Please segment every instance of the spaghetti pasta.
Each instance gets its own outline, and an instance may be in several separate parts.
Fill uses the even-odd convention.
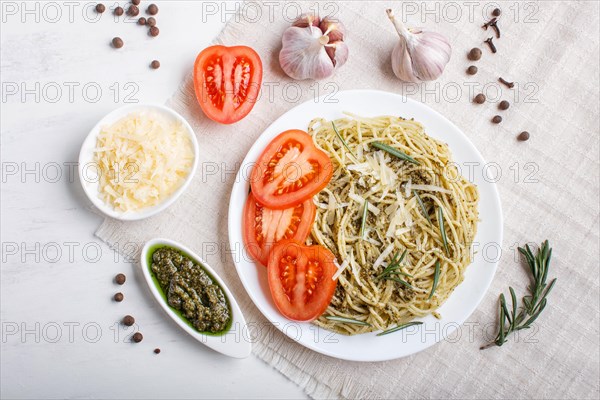
[[[419,122],[391,116],[365,118],[348,114],[347,118],[330,121],[319,118],[312,120],[308,130],[317,146],[329,154],[333,162],[334,174],[328,186],[316,196],[317,214],[308,242],[322,244],[334,253],[340,266],[336,291],[327,311],[314,323],[327,329],[350,335],[385,329],[431,313],[438,317],[436,310],[462,281],[465,270],[471,261],[470,248],[476,233],[478,217],[478,192],[476,186],[464,178],[453,166],[450,150],[447,145],[428,136]]]

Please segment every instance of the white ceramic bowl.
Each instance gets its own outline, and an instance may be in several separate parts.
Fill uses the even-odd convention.
[[[180,327],[197,340],[214,350],[231,357],[238,358],[247,358],[251,353],[251,342],[244,317],[236,300],[231,292],[215,271],[201,258],[184,245],[167,239],[156,238],[148,241],[142,249],[140,264],[145,278],[149,288],[156,300],[165,311]],[[155,250],[162,247],[170,247],[180,251],[202,266],[207,273],[218,283],[225,293],[231,309],[232,321],[230,328],[222,334],[216,335],[203,334],[195,329],[180,315],[168,305],[159,284],[152,277],[150,257]]]
[[[99,121],[92,129],[84,141],[80,152],[78,169],[80,181],[86,194],[95,207],[107,216],[121,220],[138,220],[150,217],[162,211],[175,202],[180,195],[184,192],[190,183],[197,169],[199,148],[195,134],[189,123],[179,114],[166,106],[155,104],[137,104],[121,107],[111,112]],[[189,174],[181,187],[170,196],[157,205],[134,211],[124,212],[116,209],[111,205],[102,200],[99,195],[99,187],[98,170],[94,157],[94,151],[99,133],[102,127],[112,124],[132,113],[143,111],[152,111],[180,122],[189,136],[193,147],[194,161]]]

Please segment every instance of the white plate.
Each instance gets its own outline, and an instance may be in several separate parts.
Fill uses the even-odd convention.
[[[149,288],[156,300],[170,317],[185,331],[197,340],[216,351],[234,358],[247,358],[251,353],[251,340],[245,340],[240,333],[247,324],[237,302],[232,293],[215,271],[201,258],[185,246],[174,241],[158,238],[147,241],[141,253],[140,263],[145,278]],[[220,286],[223,290],[230,305],[232,317],[231,327],[225,333],[218,335],[209,335],[201,333],[192,327],[181,315],[168,305],[160,289],[159,283],[154,281],[149,258],[154,251],[162,247],[170,247],[182,252],[202,266]]]
[[[184,192],[189,185],[197,169],[199,148],[195,134],[189,123],[179,114],[166,106],[155,104],[148,104],[142,105],[137,104],[124,106],[113,111],[100,120],[92,129],[84,141],[80,152],[78,169],[80,181],[86,194],[95,207],[107,216],[121,220],[138,220],[150,217],[162,211],[175,202],[180,195]],[[99,196],[99,172],[94,154],[98,135],[102,127],[113,124],[122,118],[132,113],[150,111],[155,112],[173,120],[179,121],[189,136],[193,147],[194,161],[190,172],[181,187],[170,196],[157,205],[136,211],[125,212],[117,210],[111,205],[103,201]]]
[[[482,172],[485,162],[478,151],[465,135],[453,124],[440,114],[423,104],[392,93],[368,90],[340,91],[335,97],[337,103],[327,102],[325,97],[309,101],[290,110],[270,125],[256,141],[248,153],[241,166],[231,194],[228,221],[230,245],[235,250],[234,259],[237,271],[246,290],[256,306],[271,323],[298,343],[323,354],[342,359],[358,361],[381,361],[399,358],[421,351],[451,335],[474,311],[484,296],[493,278],[497,266],[502,240],[502,216],[499,196],[495,184],[485,180]],[[473,263],[467,268],[464,281],[459,285],[439,310],[442,319],[438,320],[431,316],[419,319],[424,325],[410,327],[402,331],[379,337],[373,333],[351,336],[335,334],[308,323],[298,323],[289,321],[278,312],[270,296],[265,268],[254,263],[250,256],[243,250],[242,224],[243,208],[249,189],[248,177],[253,164],[271,140],[281,132],[290,129],[307,130],[308,123],[315,117],[322,117],[329,120],[342,117],[344,111],[364,116],[395,115],[415,119],[423,124],[428,135],[448,143],[455,162],[462,166],[467,162],[478,162],[474,176],[469,177],[463,168],[463,175],[477,184],[480,196],[479,210],[481,219],[474,245],[476,251]]]

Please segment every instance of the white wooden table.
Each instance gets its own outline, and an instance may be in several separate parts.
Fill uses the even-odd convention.
[[[166,318],[151,298],[143,282],[133,271],[133,266],[92,236],[102,217],[93,213],[78,181],[75,164],[81,144],[91,127],[106,113],[129,102],[164,102],[191,71],[195,57],[218,33],[236,8],[234,2],[156,1],[160,9],[157,19],[161,34],[155,38],[147,36],[147,28],[120,19],[115,21],[111,9],[116,3],[106,1],[107,10],[98,21],[93,8],[96,3],[74,2],[3,1],[1,5],[1,157],[2,164],[1,219],[2,263],[1,272],[1,398],[296,398],[304,396],[301,390],[269,366],[253,356],[244,360],[229,359],[206,348],[189,337]],[[127,313],[135,316],[145,340],[138,344],[128,343],[127,331],[116,323]],[[123,49],[115,50],[108,44],[115,35],[125,41]],[[124,286],[118,286],[111,280],[121,271],[129,278]],[[113,294],[120,291],[126,296],[122,304],[112,301]],[[161,69],[153,70],[148,66],[153,59],[161,60]],[[152,353],[156,346],[163,351],[158,355]],[[151,2],[142,0],[143,9]]]

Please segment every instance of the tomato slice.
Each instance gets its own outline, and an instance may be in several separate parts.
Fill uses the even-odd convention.
[[[280,210],[270,209],[257,202],[254,196],[250,193],[246,202],[244,212],[244,239],[247,250],[253,258],[264,266],[267,266],[269,254],[272,248],[277,242],[287,239],[293,239],[299,242],[304,242],[310,233],[316,214],[316,207],[311,199],[291,208]]]
[[[258,97],[262,80],[262,63],[260,57],[252,48],[245,46],[228,47],[219,45],[215,45],[205,49],[197,56],[194,67],[194,84],[196,97],[204,113],[211,119],[219,123],[228,124],[234,123],[245,117],[252,109]]]
[[[259,202],[273,209],[282,209],[291,207],[301,203],[315,195],[327,185],[333,173],[332,163],[328,155],[316,147],[310,135],[300,130],[289,130],[282,133],[270,142],[259,158],[252,171],[251,178],[252,191]]]
[[[310,321],[315,319],[323,313],[330,303],[335,291],[337,280],[332,279],[337,269],[334,263],[335,256],[323,246],[306,246],[292,240],[285,240],[275,245],[270,255],[268,265],[268,281],[272,297],[279,311],[286,317],[295,321]]]

